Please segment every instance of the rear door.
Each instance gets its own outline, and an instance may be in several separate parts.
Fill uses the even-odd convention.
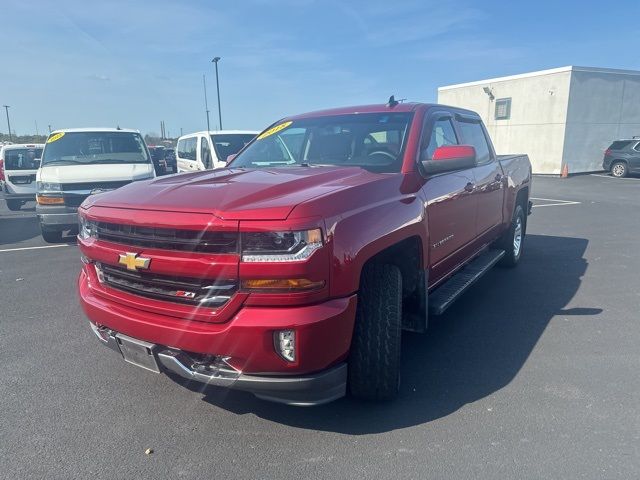
[[[429,237],[429,281],[430,285],[444,278],[471,255],[471,245],[475,237],[477,200],[472,191],[475,182],[473,168],[429,176],[423,187],[425,197]],[[446,111],[436,111],[428,116],[423,129],[420,151],[420,161],[431,159],[436,148],[445,145],[453,145],[462,143],[454,127],[454,120],[452,114]]]
[[[28,145],[27,146],[15,148],[4,148],[4,162],[5,178],[9,191],[15,194],[28,194],[35,193],[36,189],[35,178],[42,154],[43,146]]]
[[[197,137],[193,136],[194,137],[185,137],[179,139],[176,149],[176,160],[179,173],[180,172],[188,172],[197,170]]]
[[[462,115],[458,114],[456,120],[464,144],[473,145],[476,151],[477,165],[474,171],[475,182],[474,195],[477,200],[476,234],[479,240],[486,240],[503,224],[504,179],[502,168],[498,161],[489,141],[486,131],[479,117]]]

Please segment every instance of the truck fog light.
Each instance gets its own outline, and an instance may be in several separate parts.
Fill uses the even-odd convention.
[[[296,358],[296,335],[295,330],[284,330],[275,332],[274,337],[275,348],[277,352],[281,357],[290,362],[295,362]]]

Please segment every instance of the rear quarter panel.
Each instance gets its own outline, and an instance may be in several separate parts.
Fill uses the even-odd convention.
[[[531,193],[531,165],[527,155],[502,155],[497,157],[503,169],[506,179],[506,183],[504,207],[504,213],[505,225],[508,225],[511,221],[518,193],[523,189],[527,189],[525,201],[525,206],[528,201]]]

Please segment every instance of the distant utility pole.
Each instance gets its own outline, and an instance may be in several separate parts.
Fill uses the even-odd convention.
[[[180,136],[183,136],[183,129],[184,128],[180,127]]]
[[[207,97],[206,84],[206,79],[204,73],[203,76],[203,84],[204,90],[205,106],[207,121],[207,131],[210,131],[210,124],[209,113]]]
[[[49,133],[50,135],[52,131],[50,123],[48,126]]]
[[[34,120],[35,124],[36,131],[36,135],[39,136],[39,134],[37,120]]]
[[[9,134],[9,141],[12,141],[12,135],[11,130],[9,117],[8,110],[11,107],[7,105],[3,105],[4,109],[5,107],[7,121]]]
[[[221,131],[222,129],[221,109],[220,98],[219,80],[218,71],[218,63],[221,59],[221,57],[214,57],[211,62],[215,64],[216,81],[217,93],[218,106],[219,120],[219,127]]]

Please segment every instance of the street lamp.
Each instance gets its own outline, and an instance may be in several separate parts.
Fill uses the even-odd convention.
[[[9,117],[8,110],[11,107],[7,105],[3,105],[4,109],[5,107],[7,121],[9,134],[9,141],[12,141],[12,135],[11,130]]]
[[[222,124],[221,114],[220,93],[219,84],[218,67],[218,63],[221,59],[221,57],[214,57],[211,62],[215,64],[216,81],[217,91],[218,108],[219,118],[219,127],[221,131],[223,129]]]
[[[207,97],[206,82],[205,76],[203,73],[203,84],[204,92],[205,106],[207,121],[207,130],[209,133],[210,129],[210,124],[209,113]]]

